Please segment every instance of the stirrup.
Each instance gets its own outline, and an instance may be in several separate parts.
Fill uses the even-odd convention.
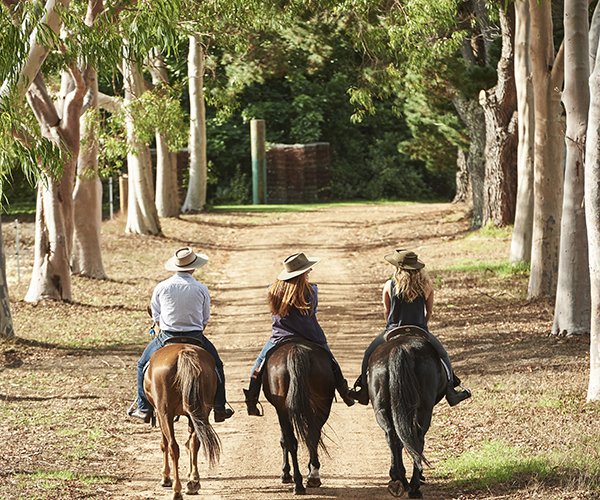
[[[127,411],[127,415],[132,416],[133,412],[134,413],[137,408],[137,398],[131,405]]]

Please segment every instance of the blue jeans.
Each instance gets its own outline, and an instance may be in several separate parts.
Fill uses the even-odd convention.
[[[214,409],[222,412],[225,408],[226,397],[225,394],[225,379],[222,361],[220,359],[216,349],[210,341],[203,335],[202,331],[185,332],[185,335],[181,333],[163,332],[148,344],[137,364],[137,375],[138,395],[137,399],[138,409],[145,412],[149,411],[153,408],[146,397],[144,389],[144,376],[146,367],[154,353],[164,346],[165,342],[168,338],[176,336],[187,336],[192,337],[202,342],[203,348],[215,359],[216,371],[218,379],[217,389],[214,400]]]

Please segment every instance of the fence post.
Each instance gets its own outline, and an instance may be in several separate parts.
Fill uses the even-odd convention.
[[[20,286],[20,279],[21,275],[20,266],[20,247],[19,243],[18,224],[18,219],[15,219],[14,223],[15,231],[16,254],[17,263],[18,279],[18,283]]]
[[[253,204],[266,204],[267,200],[267,190],[265,142],[265,120],[251,120],[250,126],[251,128],[251,146],[252,168]]]
[[[120,211],[122,215],[127,213],[128,195],[128,178],[127,173],[119,177],[119,183],[120,205]]]

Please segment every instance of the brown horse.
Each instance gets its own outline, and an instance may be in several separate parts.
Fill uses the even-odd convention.
[[[326,452],[321,434],[322,428],[329,416],[334,395],[334,387],[333,364],[331,354],[318,345],[305,341],[296,339],[283,342],[269,353],[265,363],[262,380],[265,397],[276,408],[281,430],[281,438],[280,443],[283,450],[283,463],[281,479],[284,484],[294,482],[294,494],[305,494],[306,490],[303,484],[297,457],[298,441],[296,434],[307,447],[310,455],[307,487],[317,487],[321,485],[319,470],[318,447]],[[293,478],[290,474],[289,456],[292,458]]]
[[[200,488],[200,480],[196,458],[201,444],[204,449],[205,454],[211,466],[218,461],[220,453],[220,440],[208,420],[215,394],[217,383],[214,358],[203,349],[194,344],[166,344],[152,356],[144,380],[144,390],[155,411],[162,434],[161,449],[163,453],[162,486],[173,486],[173,500],[182,500],[182,487],[178,471],[179,447],[176,441],[173,422],[176,415],[187,416],[188,420],[189,436],[186,444],[189,460],[189,473],[186,494],[196,494]],[[169,454],[173,463],[173,482],[170,477]]]
[[[420,487],[422,478],[423,464],[427,462],[423,455],[425,435],[430,426],[433,408],[446,394],[447,379],[439,355],[427,339],[427,333],[415,326],[404,326],[393,331],[398,335],[377,347],[369,359],[369,393],[377,421],[386,434],[386,438],[391,452],[390,482],[387,489],[393,496],[400,497],[407,489],[409,498],[422,498]],[[406,480],[406,471],[402,461],[402,451],[404,447],[413,459],[413,471],[410,483]]]

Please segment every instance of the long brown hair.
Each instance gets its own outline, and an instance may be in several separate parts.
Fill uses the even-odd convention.
[[[312,285],[308,282],[307,273],[303,273],[298,276],[284,281],[277,279],[269,289],[268,297],[271,313],[283,317],[287,316],[292,306],[296,307],[302,315],[309,315],[314,313],[315,305],[314,295],[315,291]]]
[[[393,277],[395,288],[395,294],[399,297],[403,297],[406,302],[413,302],[419,295],[425,295],[428,290],[432,289],[432,285],[428,274],[424,268],[418,270],[398,268],[395,271]]]

